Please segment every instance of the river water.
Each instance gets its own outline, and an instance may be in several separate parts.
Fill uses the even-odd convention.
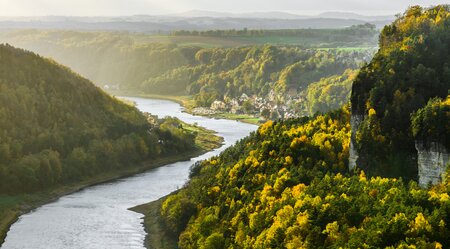
[[[142,223],[143,215],[127,210],[131,207],[158,199],[182,187],[188,179],[189,169],[192,164],[199,160],[206,159],[219,153],[256,129],[256,126],[229,120],[210,119],[183,113],[180,105],[171,101],[137,98],[128,98],[136,103],[138,108],[142,111],[151,113],[160,117],[169,116],[174,116],[188,123],[194,123],[212,130],[217,131],[218,135],[224,138],[224,146],[188,161],[170,164],[134,176],[103,184],[90,187],[83,190],[63,197],[52,203],[48,204],[20,217],[8,233],[2,249],[91,249],[99,249],[144,248],[145,232]]]

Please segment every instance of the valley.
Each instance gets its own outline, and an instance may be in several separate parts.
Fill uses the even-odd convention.
[[[154,15],[128,15],[137,11],[135,4],[122,6],[119,0],[110,0],[121,16],[96,16],[109,11],[99,2],[91,2],[86,10],[61,3],[59,11],[48,9],[54,13],[76,13],[68,15],[0,17],[0,244],[4,249],[91,248],[219,249],[232,248],[264,249],[331,248],[414,248],[437,249],[450,247],[450,24],[450,5],[435,2],[435,6],[415,5],[401,0],[384,4],[383,8],[399,11],[397,15],[368,15],[352,13],[348,10],[381,11],[369,1],[349,4],[342,0],[311,8],[323,0],[300,4],[310,15],[274,10],[280,7],[297,9],[298,3],[260,1],[256,7],[241,1],[242,13],[226,12],[232,5],[222,5],[221,1],[183,4],[177,0],[163,6],[168,9],[187,11]],[[7,1],[0,3],[0,12],[9,7],[11,13],[28,13]],[[210,11],[185,9],[196,5],[211,7]],[[254,8],[267,8],[262,12],[253,12]],[[83,16],[88,10],[97,15]]]

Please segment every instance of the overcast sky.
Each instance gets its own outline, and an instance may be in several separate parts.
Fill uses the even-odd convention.
[[[450,0],[442,0],[438,1],[434,0],[375,0],[0,0],[0,16],[31,16],[54,15],[85,16],[109,16],[126,15],[149,14],[148,15],[174,13],[188,11],[193,9],[236,13],[249,12],[276,11],[286,11],[299,14],[315,14],[327,11],[348,11],[357,13],[374,15],[379,14],[394,14],[402,12],[410,5],[418,5],[427,6],[439,4],[449,4]]]

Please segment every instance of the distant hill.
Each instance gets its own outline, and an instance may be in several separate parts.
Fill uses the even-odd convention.
[[[371,16],[363,15],[351,12],[324,12],[317,15],[301,15],[287,12],[279,11],[258,12],[238,13],[221,12],[198,10],[193,10],[179,13],[171,14],[169,16],[190,18],[201,17],[226,18],[250,18],[273,19],[313,19],[317,18],[334,19],[350,19],[368,21],[392,21],[395,19],[395,15],[387,15]]]
[[[393,21],[396,17],[393,15],[374,16],[370,16],[362,15],[350,12],[325,12],[320,14],[319,13],[318,17],[326,18],[345,19],[349,19],[362,20],[370,22],[375,21],[384,21],[388,20]]]
[[[0,194],[32,192],[56,185],[80,180],[116,169],[133,166],[142,161],[154,159],[167,154],[192,149],[193,139],[189,134],[181,135],[179,128],[174,128],[178,135],[169,130],[162,130],[149,123],[147,117],[135,108],[108,95],[87,80],[51,60],[45,59],[35,54],[7,45],[0,45]]]
[[[163,32],[169,32],[177,30],[203,30],[226,29],[289,29],[312,28],[340,28],[363,24],[369,22],[380,28],[391,22],[395,18],[389,16],[374,17],[366,16],[350,13],[325,13],[315,16],[304,16],[283,12],[259,12],[235,14],[234,13],[216,12],[195,10],[187,12],[156,16],[144,15],[128,16],[106,17],[76,17],[54,16],[32,17],[0,17],[0,29],[63,29],[86,30],[106,30],[140,32],[152,33]]]
[[[311,16],[307,16],[294,14],[280,11],[262,12],[237,13],[219,12],[212,11],[196,10],[192,10],[184,12],[171,14],[168,16],[183,17],[189,18],[198,17],[203,17],[226,18],[251,18],[274,19],[296,19],[311,18]]]

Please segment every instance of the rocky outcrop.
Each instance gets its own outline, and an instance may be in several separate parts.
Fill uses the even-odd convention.
[[[349,171],[353,171],[356,167],[359,156],[359,154],[355,146],[356,142],[356,134],[358,130],[358,129],[362,122],[364,118],[364,116],[362,115],[352,114],[350,121],[351,127],[351,136],[349,150]]]
[[[448,165],[450,161],[450,154],[446,148],[442,144],[433,142],[431,143],[425,143],[420,141],[416,141],[415,146],[417,150],[418,154],[418,170],[419,184],[421,187],[425,187],[429,184],[435,185],[442,181]]]

